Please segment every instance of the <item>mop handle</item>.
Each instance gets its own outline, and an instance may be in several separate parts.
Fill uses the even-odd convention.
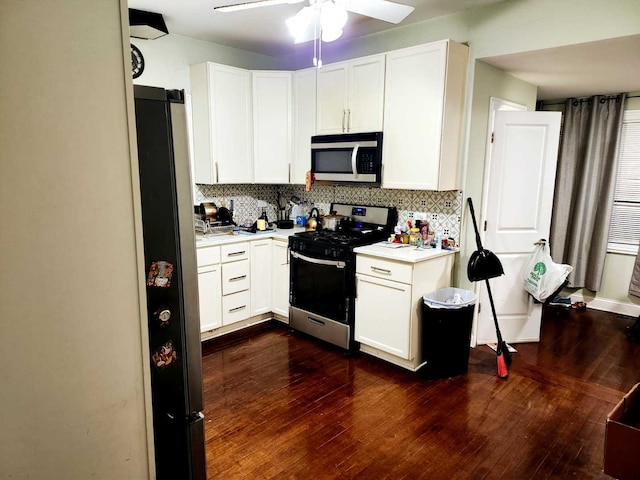
[[[472,200],[469,196],[467,200],[469,206],[472,219],[474,227],[477,249],[481,251],[483,248],[481,242],[480,236],[476,220],[475,213],[473,205]]]
[[[486,285],[493,317],[497,335],[498,347],[502,344],[502,338],[497,319],[497,315],[495,309],[492,293],[490,287],[489,280],[485,279]]]

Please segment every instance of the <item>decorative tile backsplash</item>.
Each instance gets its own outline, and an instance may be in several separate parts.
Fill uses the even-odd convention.
[[[229,207],[233,199],[235,219],[240,224],[247,222],[253,223],[265,207],[269,221],[277,220],[277,195],[279,191],[288,200],[294,195],[325,213],[329,213],[330,203],[335,202],[368,205],[397,206],[399,221],[406,222],[414,212],[424,212],[433,230],[441,229],[444,236],[454,238],[458,244],[460,235],[460,217],[463,203],[462,192],[458,191],[439,192],[435,191],[385,189],[374,187],[335,185],[314,185],[310,192],[306,192],[303,185],[264,185],[260,184],[212,185],[196,184],[195,203],[210,201],[219,206],[225,205]]]

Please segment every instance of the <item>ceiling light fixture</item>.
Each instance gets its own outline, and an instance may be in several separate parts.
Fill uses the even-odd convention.
[[[313,65],[322,68],[322,42],[331,42],[337,40],[341,36],[348,17],[347,10],[339,0],[311,0],[311,5],[302,9],[293,17],[286,20],[286,23],[289,28],[290,32],[294,37],[296,43],[307,41],[312,37],[314,41],[314,50]],[[314,29],[312,35],[310,29]]]
[[[168,34],[169,32],[163,18],[162,14],[138,10],[129,8],[129,14],[130,36],[136,38],[153,40]]]

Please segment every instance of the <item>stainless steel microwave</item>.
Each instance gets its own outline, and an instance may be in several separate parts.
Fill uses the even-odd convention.
[[[381,180],[382,156],[382,132],[362,133],[312,136],[311,141],[311,170],[314,175],[315,180],[344,183],[361,183],[380,184]]]

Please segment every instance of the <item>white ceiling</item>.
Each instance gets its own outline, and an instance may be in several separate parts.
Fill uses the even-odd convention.
[[[128,7],[163,14],[169,32],[272,56],[280,56],[294,53],[296,48],[285,24],[285,20],[293,16],[309,2],[276,5],[235,12],[217,12],[212,7],[217,6],[248,2],[252,0],[129,0]],[[505,0],[390,0],[399,3],[414,6],[415,10],[399,25],[404,25],[491,4],[499,3]],[[350,12],[347,25],[344,29],[343,39],[358,37],[396,27],[397,25],[374,19]]]
[[[538,100],[560,99],[601,94],[612,94],[640,91],[640,34],[612,39],[541,50],[481,59],[487,63],[510,73],[516,77],[538,86]]]
[[[640,91],[640,34],[608,40],[480,59],[538,87],[538,99],[542,100],[615,93]],[[252,0],[129,0],[129,7],[163,14],[169,32],[272,56],[292,55],[299,46],[294,44],[285,24],[286,19],[296,14],[307,3],[285,4],[227,13],[213,10],[214,6],[242,3]],[[416,8],[399,26],[495,3],[499,3],[506,0],[393,0]],[[349,18],[341,40],[358,37],[393,28],[398,26],[349,12]]]

